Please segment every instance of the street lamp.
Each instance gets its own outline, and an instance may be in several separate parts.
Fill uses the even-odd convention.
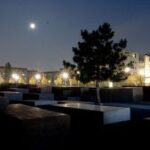
[[[41,75],[42,74],[37,73],[36,75],[35,73],[35,78],[37,82],[38,87],[40,85]]]
[[[113,88],[114,87],[113,82],[109,81],[108,84],[109,88]]]
[[[80,83],[79,79],[77,79],[77,80],[78,88]],[[77,74],[79,78],[80,75],[80,71],[77,71]]]
[[[64,81],[64,85],[66,86],[67,85],[67,81],[69,77],[69,73],[67,72],[63,72],[61,75]]]
[[[77,71],[77,74],[80,75],[80,71]]]
[[[20,78],[20,77],[17,73],[13,73],[12,76],[12,78],[15,82],[17,87],[17,83]]]

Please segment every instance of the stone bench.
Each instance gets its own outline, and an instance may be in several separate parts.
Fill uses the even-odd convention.
[[[131,111],[131,120],[134,121],[142,120],[147,117],[150,117],[150,104],[143,102],[145,103],[141,102],[143,103],[104,103],[104,105],[108,106],[123,107],[129,107]]]
[[[1,127],[1,131],[4,133],[6,142],[8,143],[10,142],[14,144],[12,145],[20,149],[24,148],[27,149],[47,149],[51,147],[52,146],[56,146],[60,144],[64,144],[63,141],[67,135],[69,131],[70,121],[70,117],[67,115],[62,113],[58,113],[53,111],[47,111],[39,108],[28,106],[21,104],[11,104],[0,114],[0,118],[2,122]]]
[[[132,102],[141,102],[143,98],[143,91],[142,87],[124,87],[120,88],[111,88],[107,89],[109,88],[104,89],[106,88],[101,89],[101,96],[102,102],[118,102],[123,103],[127,102],[125,103]]]
[[[50,93],[40,93],[39,96],[39,100],[54,100],[54,94]]]

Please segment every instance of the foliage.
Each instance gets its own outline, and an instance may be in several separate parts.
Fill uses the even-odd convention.
[[[144,77],[138,74],[138,73],[134,73],[130,75],[129,74],[127,81],[128,85],[136,86],[140,86],[144,85]]]
[[[59,76],[61,75],[57,75],[57,76],[54,81],[54,82],[56,86],[61,86],[63,83],[63,81],[61,77]]]
[[[70,68],[75,71],[79,70],[80,71],[80,75],[76,74],[78,79],[82,82],[85,83],[92,81],[94,81],[98,82],[108,80],[115,81],[119,81],[123,80],[127,78],[127,76],[124,72],[124,68],[125,66],[124,62],[126,59],[126,55],[123,54],[123,49],[125,49],[127,44],[127,43],[126,39],[122,39],[117,43],[113,42],[114,32],[108,23],[103,23],[105,24],[100,25],[98,29],[91,32],[89,32],[86,30],[81,30],[81,32],[82,42],[78,42],[78,46],[73,48],[74,55],[73,58],[74,64],[68,63],[70,62],[63,61],[63,63],[66,68]]]
[[[10,78],[11,76],[12,68],[10,63],[8,61],[5,65],[3,78],[5,83],[9,83]]]

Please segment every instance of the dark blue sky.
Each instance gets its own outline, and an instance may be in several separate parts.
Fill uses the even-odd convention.
[[[4,65],[7,61],[11,62],[12,66],[22,67],[26,67],[31,69],[48,70],[58,70],[62,65],[62,60],[64,59],[70,61],[73,55],[72,50],[72,46],[77,46],[77,42],[81,40],[80,35],[80,29],[86,29],[90,30],[95,29],[104,22],[109,22],[116,33],[115,38],[118,39],[123,38],[127,38],[128,42],[128,49],[133,51],[137,51],[141,53],[149,52],[150,48],[150,0],[81,0],[0,0],[0,65]],[[28,26],[30,22],[35,22],[38,28],[34,31],[29,30]]]

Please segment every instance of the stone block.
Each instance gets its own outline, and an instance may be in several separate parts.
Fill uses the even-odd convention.
[[[62,142],[68,134],[70,126],[70,116],[62,113],[58,113],[53,111],[48,111],[38,108],[24,105],[20,104],[10,104],[3,112],[2,111],[0,116],[3,124],[4,124],[3,129],[1,126],[1,130],[4,132],[5,130],[5,136],[7,136],[7,143],[12,142],[14,147],[12,148],[20,147],[20,149],[33,149],[35,150],[48,149],[52,146],[58,146],[59,144],[63,144]]]

